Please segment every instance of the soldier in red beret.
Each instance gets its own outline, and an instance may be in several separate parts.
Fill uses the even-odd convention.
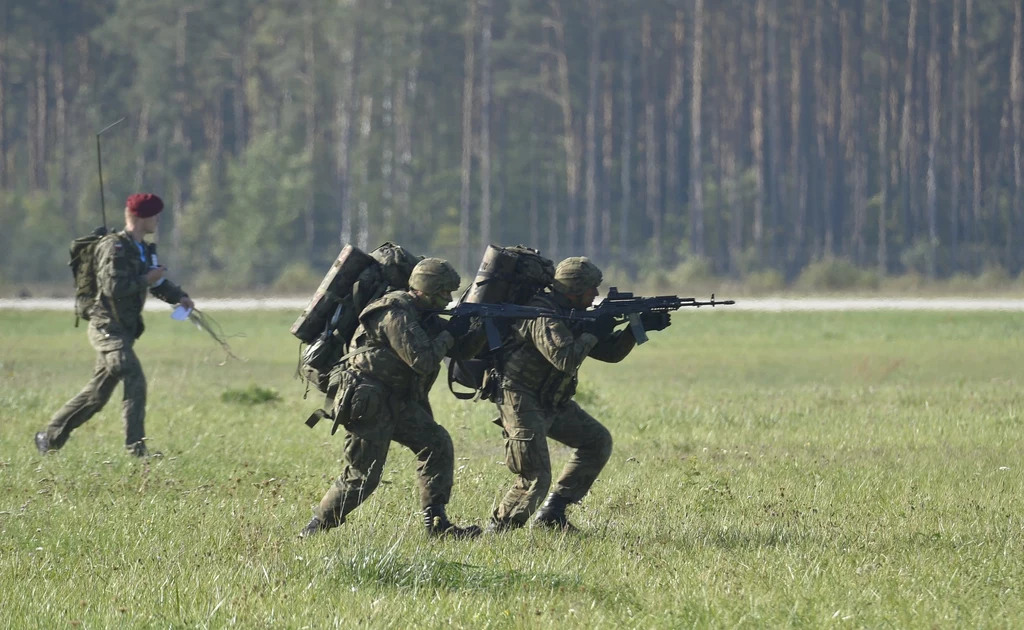
[[[170,304],[178,304],[191,310],[195,304],[180,287],[164,277],[165,269],[158,263],[155,246],[146,242],[145,237],[156,232],[164,205],[158,196],[151,194],[133,194],[127,198],[125,210],[125,229],[105,235],[94,248],[94,263],[98,293],[94,304],[87,313],[89,339],[97,354],[93,377],[82,391],[64,405],[52,418],[46,429],[35,435],[35,443],[41,453],[60,449],[68,439],[72,431],[83,424],[104,407],[119,381],[124,383],[123,414],[126,436],[125,444],[129,453],[138,456],[148,455],[145,440],[146,379],[133,346],[144,330],[142,311],[148,293]]]

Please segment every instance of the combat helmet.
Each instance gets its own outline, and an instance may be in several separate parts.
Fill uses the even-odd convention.
[[[558,292],[564,294],[581,294],[589,289],[598,288],[604,276],[598,267],[586,257],[570,257],[560,262],[555,269],[553,287]]]
[[[461,278],[452,265],[443,259],[435,258],[425,258],[416,264],[409,278],[409,288],[430,295],[449,293],[457,290],[461,283]]]

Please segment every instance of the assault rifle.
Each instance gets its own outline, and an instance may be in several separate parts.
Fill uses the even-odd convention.
[[[502,346],[502,336],[494,320],[499,319],[517,320],[522,319],[552,318],[567,319],[568,317],[551,309],[507,303],[499,304],[460,302],[455,306],[446,310],[434,311],[438,314],[447,315],[454,317],[471,317],[480,319],[483,323],[487,338],[489,349],[493,352]]]
[[[615,287],[611,287],[607,295],[598,305],[586,310],[571,310],[564,318],[570,321],[592,321],[609,314],[619,322],[628,321],[638,345],[644,343],[649,339],[640,320],[640,314],[654,312],[670,313],[684,307],[694,307],[726,305],[735,305],[735,300],[716,300],[713,293],[709,301],[702,301],[695,298],[684,298],[676,296],[636,297],[631,293],[621,292]]]

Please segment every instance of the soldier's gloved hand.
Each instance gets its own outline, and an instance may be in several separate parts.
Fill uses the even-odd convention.
[[[455,338],[459,338],[465,335],[469,330],[472,323],[472,318],[468,317],[452,317],[448,320],[448,324],[446,330]]]
[[[582,332],[588,332],[603,341],[611,336],[617,323],[613,315],[606,313],[589,322],[584,328]]]
[[[670,313],[664,312],[649,312],[647,313],[642,313],[640,317],[641,323],[645,331],[659,331],[663,330],[671,325],[671,317]]]

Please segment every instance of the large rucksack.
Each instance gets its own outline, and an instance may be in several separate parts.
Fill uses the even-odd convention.
[[[77,238],[71,243],[69,250],[69,265],[73,275],[75,286],[75,324],[77,328],[79,320],[90,320],[91,310],[98,297],[98,286],[95,254],[96,246],[108,233],[106,227],[98,227],[91,234]]]
[[[521,245],[509,247],[488,245],[473,283],[460,301],[470,303],[516,304],[525,305],[539,292],[552,286],[555,266],[551,260],[541,255],[538,250]],[[501,366],[500,355],[485,348],[474,358],[448,361],[448,377],[449,389],[457,398],[465,400],[474,399],[496,400],[500,395]],[[501,337],[507,339],[513,322],[505,320],[496,323]],[[455,391],[455,383],[470,388],[468,392]]]
[[[359,323],[358,316],[368,304],[389,291],[407,289],[412,269],[420,259],[397,244],[386,242],[368,255],[352,245],[346,245],[327,274],[310,302],[291,328],[292,334],[309,346],[302,352],[298,374],[322,392],[331,397],[330,373],[333,367],[342,357]]]
[[[488,245],[473,283],[461,301],[472,303],[502,303],[525,304],[539,291],[552,285],[554,277],[554,265],[551,260],[542,256],[538,250],[521,245],[506,247]]]

